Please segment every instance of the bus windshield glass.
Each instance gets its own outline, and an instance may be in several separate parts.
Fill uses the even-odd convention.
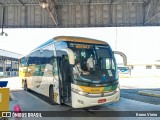
[[[116,80],[115,75],[116,77],[116,64],[113,53],[108,45],[95,45],[91,44],[73,43],[69,43],[69,48],[73,50],[75,57],[75,64],[73,67],[73,76],[74,82],[76,82],[83,85],[90,83],[105,83],[110,82]]]

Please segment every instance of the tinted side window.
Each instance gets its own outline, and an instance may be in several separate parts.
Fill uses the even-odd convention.
[[[37,60],[37,52],[35,51],[31,53],[28,57],[28,63],[29,65],[36,64]]]
[[[44,60],[45,64],[51,64],[51,62],[53,58],[54,53],[53,50],[53,45],[52,44],[48,46],[46,46],[43,50],[44,56]]]

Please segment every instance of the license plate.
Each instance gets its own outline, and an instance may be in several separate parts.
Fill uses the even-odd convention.
[[[102,103],[106,102],[106,99],[102,99],[98,100],[98,103]]]

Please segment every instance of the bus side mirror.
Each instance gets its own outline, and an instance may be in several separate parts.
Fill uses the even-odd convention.
[[[119,55],[123,58],[123,62],[124,66],[127,66],[127,56],[122,52],[118,51],[114,51],[114,54],[118,54]]]

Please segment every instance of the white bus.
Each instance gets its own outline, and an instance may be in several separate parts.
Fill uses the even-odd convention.
[[[74,108],[81,108],[100,105],[106,103],[119,101],[120,97],[120,91],[118,77],[118,71],[116,61],[114,55],[114,53],[108,43],[103,41],[86,38],[79,37],[65,36],[58,36],[46,42],[35,49],[28,55],[24,57],[20,60],[22,76],[23,81],[25,90],[29,89],[49,97],[53,103],[60,104],[66,104],[71,106]],[[91,55],[93,59],[93,68],[89,70],[87,66],[87,60]],[[75,70],[76,62],[79,61],[81,69],[80,74],[76,74]]]

